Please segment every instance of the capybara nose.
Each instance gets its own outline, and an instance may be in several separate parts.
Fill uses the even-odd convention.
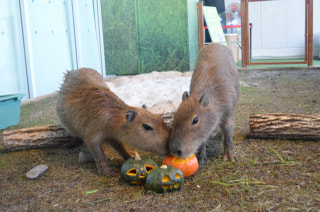
[[[180,157],[182,155],[182,151],[180,150],[177,150],[173,151],[173,154],[176,156]]]

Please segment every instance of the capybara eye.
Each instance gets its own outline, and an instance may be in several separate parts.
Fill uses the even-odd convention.
[[[194,125],[198,123],[198,117],[197,117],[195,118],[194,118],[193,122],[192,120],[192,125]]]
[[[148,131],[152,131],[153,129],[153,127],[151,125],[147,124],[144,123],[143,125],[144,129]]]

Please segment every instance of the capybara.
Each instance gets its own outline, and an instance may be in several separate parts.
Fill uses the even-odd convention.
[[[125,148],[123,142],[138,149],[152,152],[164,157],[169,154],[168,144],[170,133],[170,129],[166,126],[161,118],[142,108],[131,107],[126,104],[108,88],[101,75],[95,70],[88,68],[80,68],[82,69],[69,71],[66,73],[64,81],[57,96],[57,113],[59,120],[64,128],[74,137],[83,140],[94,157],[98,170],[98,174],[116,176],[116,172],[107,164],[106,158],[102,147],[102,143],[110,144],[125,160],[131,157]]]
[[[240,95],[240,84],[237,70],[232,53],[227,46],[217,44],[211,44],[204,47],[199,51],[195,68],[192,76],[189,96],[186,91],[183,95],[183,100],[174,116],[174,120],[169,143],[169,148],[172,154],[178,157],[184,158],[188,157],[191,153],[196,153],[201,164],[205,163],[206,157],[206,142],[207,138],[216,133],[219,126],[222,130],[224,138],[224,160],[234,160],[233,155],[234,114],[236,105]]]

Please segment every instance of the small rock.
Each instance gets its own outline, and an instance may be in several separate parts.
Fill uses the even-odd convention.
[[[79,155],[79,162],[81,163],[94,162],[95,160],[94,161],[94,156],[89,152],[80,152]]]
[[[48,169],[48,166],[43,164],[44,165],[39,165],[33,168],[26,173],[26,178],[31,180],[36,179],[43,173]]]

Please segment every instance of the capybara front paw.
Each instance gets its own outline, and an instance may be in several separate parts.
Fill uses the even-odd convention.
[[[116,172],[111,168],[109,166],[105,166],[103,167],[98,167],[98,175],[101,176],[101,175],[108,176],[117,177],[117,172]]]
[[[205,153],[204,155],[202,154],[197,154],[196,156],[198,160],[200,166],[201,168],[204,164],[205,166],[206,161],[207,163],[207,158]]]
[[[224,156],[224,161],[229,161],[227,160],[234,162],[235,161],[233,155],[230,153],[225,153]]]

